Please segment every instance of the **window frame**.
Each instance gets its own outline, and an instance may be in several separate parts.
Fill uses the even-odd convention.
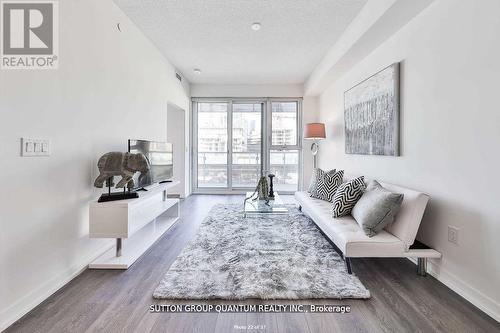
[[[264,173],[270,171],[270,154],[272,150],[297,150],[299,155],[298,166],[298,179],[297,190],[301,190],[302,186],[303,171],[302,132],[302,98],[225,98],[221,97],[209,98],[197,98],[193,97],[191,100],[192,104],[191,131],[191,153],[192,193],[197,194],[243,194],[254,189],[252,188],[238,188],[232,186],[232,151],[233,139],[232,135],[233,129],[233,104],[240,104],[251,103],[249,104],[261,103],[262,107],[261,121],[262,141],[262,160]],[[198,103],[218,103],[227,103],[228,107],[227,123],[227,136],[228,140],[227,151],[227,187],[198,187]],[[296,145],[285,145],[277,146],[272,144],[272,102],[297,102],[297,138]],[[293,194],[295,191],[280,191],[281,194]]]
[[[270,170],[271,168],[270,162],[271,151],[298,151],[298,177],[297,192],[302,189],[303,168],[302,135],[302,98],[269,98],[267,108],[269,111],[267,115],[267,141],[266,151],[267,161],[265,170]],[[296,143],[295,145],[272,145],[272,103],[278,103],[280,102],[295,102],[297,105],[296,128],[297,132]],[[279,191],[280,193],[287,194],[295,193],[293,191]]]
[[[198,113],[199,113],[198,106],[199,103],[227,103],[227,117],[229,122],[230,113],[230,109],[231,105],[225,100],[221,99],[214,99],[212,100],[205,100],[196,102],[192,101],[192,108],[193,112],[192,117],[192,145],[191,149],[192,171],[192,193],[197,193],[200,191],[199,193],[204,193],[205,190],[209,190],[211,192],[218,192],[227,190],[229,187],[229,163],[228,165],[229,158],[228,154],[230,136],[229,129],[227,129],[228,133],[227,132],[226,163],[226,169],[227,179],[225,187],[199,187],[198,182]]]
[[[302,122],[301,101],[297,99],[283,99],[285,98],[275,99],[268,99],[268,109],[269,111],[267,115],[267,124],[268,128],[267,131],[268,137],[267,139],[269,143],[269,148],[273,150],[298,150],[302,148],[301,141],[302,143],[302,135],[301,126]],[[296,127],[297,131],[296,140],[296,145],[272,145],[272,103],[278,103],[283,102],[287,103],[294,102],[297,104]]]

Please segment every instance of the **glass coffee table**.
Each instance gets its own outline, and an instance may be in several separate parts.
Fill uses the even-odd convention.
[[[244,217],[264,215],[279,215],[288,214],[288,208],[284,204],[277,192],[274,192],[274,198],[270,199],[268,203],[264,200],[257,200],[257,193],[251,198],[245,201],[244,213]],[[252,196],[253,192],[247,192],[245,198]]]

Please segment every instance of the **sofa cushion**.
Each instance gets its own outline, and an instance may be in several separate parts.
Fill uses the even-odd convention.
[[[352,217],[354,218],[368,237],[372,237],[394,221],[394,216],[396,215],[400,208],[404,195],[399,193],[394,193],[383,188],[376,180],[372,180],[363,194],[354,207],[351,212]]]
[[[385,230],[402,240],[405,245],[406,251],[412,245],[416,237],[429,197],[427,194],[404,187],[384,182],[379,182],[383,187],[392,192],[404,194],[404,197],[399,212],[396,214],[394,222],[388,226],[385,227]],[[351,174],[344,174],[344,179],[352,179],[358,176]],[[365,181],[370,180],[365,177]]]
[[[366,187],[363,176],[350,180],[342,184],[338,187],[336,192],[333,198],[333,208],[332,213],[335,218],[349,215],[352,209],[356,203],[362,195]]]
[[[331,204],[325,201],[319,200],[308,196],[307,192],[295,192],[295,200],[301,205],[302,211],[312,219],[323,233],[348,257],[387,257],[402,256],[404,253],[404,245],[402,241],[387,231],[383,230],[372,238],[366,236],[354,219],[350,216],[335,218],[331,217]]]
[[[317,183],[317,188],[316,193],[310,195],[312,197],[330,202],[332,202],[337,189],[342,183],[343,177],[343,170],[338,170],[334,174],[328,173],[324,173],[318,178]]]
[[[311,195],[311,196],[316,197],[317,195],[317,187],[318,179],[324,175],[325,171],[319,168],[315,168],[312,173],[311,179],[308,191]],[[334,169],[332,170],[325,172],[332,175],[337,171]]]

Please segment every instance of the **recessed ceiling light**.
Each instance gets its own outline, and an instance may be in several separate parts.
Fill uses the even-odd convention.
[[[200,69],[196,68],[192,70],[194,71],[193,72],[198,75],[201,74],[202,71]]]
[[[255,31],[257,31],[261,29],[261,24],[257,22],[255,24],[254,22],[251,26],[251,29]]]

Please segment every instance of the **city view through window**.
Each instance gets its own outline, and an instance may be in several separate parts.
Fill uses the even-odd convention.
[[[262,103],[232,103],[232,110],[228,110],[231,104],[223,102],[199,102],[197,106],[197,142],[198,146],[197,163],[197,183],[199,188],[252,188],[256,186],[260,173],[263,154],[261,150],[262,122],[261,118],[264,111]],[[299,171],[299,155],[297,130],[298,120],[298,102],[271,102],[271,126],[265,126],[264,131],[269,127],[271,131],[271,141],[267,154],[268,166],[264,166],[264,170],[276,175],[275,182],[275,189],[283,191],[294,191],[298,189]],[[231,114],[232,124],[228,123]],[[229,146],[229,133],[232,138]],[[227,160],[229,151],[231,160]],[[231,131],[227,130],[231,125]]]

